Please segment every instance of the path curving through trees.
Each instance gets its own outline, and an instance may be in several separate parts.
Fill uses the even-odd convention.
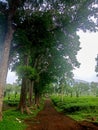
[[[36,118],[28,119],[25,120],[25,123],[29,126],[25,129],[28,130],[98,130],[98,124],[94,125],[96,124],[92,123],[86,121],[78,122],[74,120],[67,116],[66,116],[62,113],[58,113],[53,106],[51,101],[50,100],[46,100],[44,108],[41,112],[40,111]]]

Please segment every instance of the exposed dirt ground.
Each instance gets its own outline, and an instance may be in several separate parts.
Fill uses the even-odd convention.
[[[39,113],[36,118],[26,119],[25,122],[28,126],[26,130],[98,130],[98,126],[97,122],[96,124],[89,122],[86,121],[78,122],[74,120],[69,117],[64,115],[65,114],[59,113],[57,112],[53,106],[51,101],[49,100],[48,99],[45,103],[44,109],[40,112]]]

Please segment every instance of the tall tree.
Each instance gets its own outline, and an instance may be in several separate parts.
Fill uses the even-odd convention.
[[[21,91],[19,104],[18,109],[20,109],[22,113],[25,111],[29,114],[30,112],[28,108],[26,103],[27,99],[27,94],[28,84],[30,81],[29,80],[34,78],[36,74],[35,69],[31,68],[33,67],[27,66],[19,66],[17,72],[20,77],[21,77],[22,81]]]
[[[95,67],[95,72],[98,72],[98,53],[97,56],[95,59],[97,63]],[[98,77],[98,74],[97,75]]]
[[[91,82],[90,86],[91,94],[95,95],[93,96],[98,96],[98,83],[94,82]]]
[[[43,14],[43,12],[38,12],[34,13],[26,19],[25,19],[23,23],[19,23],[19,25],[18,25],[20,29],[17,29],[17,30],[14,36],[14,41],[12,45],[12,50],[14,50],[14,54],[16,51],[16,56],[18,53],[17,62],[18,64],[22,64],[23,60],[23,56],[24,58],[26,57],[25,54],[29,54],[30,59],[29,61],[29,65],[30,65],[37,70],[38,75],[40,74],[47,69],[47,62],[45,56],[44,56],[47,51],[47,48],[52,45],[54,41],[52,37],[53,37],[51,33],[49,32],[49,28],[52,27],[51,21],[50,14],[51,13],[47,12]],[[34,85],[34,80],[30,79]],[[35,80],[38,81],[38,78]],[[15,63],[14,63],[15,65],[17,64]],[[43,31],[43,36],[42,34]],[[24,64],[27,62],[23,63]],[[12,53],[11,55],[13,55]],[[28,26],[25,26],[26,25]],[[14,60],[14,57],[13,58]]]
[[[10,0],[12,1],[8,1],[7,4],[5,3],[6,5],[3,7],[2,5],[0,11],[4,12],[2,13],[7,13],[6,18],[7,16],[7,29],[4,40],[3,47],[4,45],[3,49],[1,62],[0,67],[0,121],[2,118],[2,110],[3,94],[5,92],[3,92],[6,80],[7,71],[8,67],[8,62],[10,49],[11,41],[12,40],[14,31],[12,27],[12,22],[13,16],[14,16],[17,9],[19,5],[20,0],[19,2],[19,0],[14,0],[16,1]],[[5,5],[1,2],[0,4],[1,4]]]

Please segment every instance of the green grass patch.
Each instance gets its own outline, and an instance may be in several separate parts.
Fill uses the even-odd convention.
[[[3,112],[3,119],[0,123],[0,130],[23,130],[26,126],[23,122],[24,119],[28,117],[28,115],[26,114],[22,114],[18,111],[17,111],[14,109],[10,109],[8,110]]]
[[[32,114],[28,115],[26,113],[22,114],[21,113],[20,111],[17,111],[15,107],[13,109],[13,107],[9,109],[4,111],[3,114],[3,119],[0,123],[0,130],[24,130],[26,128],[26,124],[24,122],[25,119],[28,118],[35,117],[39,111],[43,109],[44,104],[42,100],[40,107],[38,108],[35,107],[37,106],[32,106],[32,108],[30,109],[32,112]],[[33,108],[35,109],[32,109]]]

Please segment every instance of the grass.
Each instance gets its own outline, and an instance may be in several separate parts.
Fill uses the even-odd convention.
[[[11,109],[9,110],[8,110],[4,112],[3,113],[3,119],[0,123],[0,130],[22,130],[27,126],[23,123],[22,119],[24,119],[28,116],[24,114],[22,116],[20,112],[15,110],[16,109]],[[18,123],[20,122],[16,120],[18,119],[22,121],[21,123]]]
[[[84,119],[88,120],[93,118],[91,117],[95,117],[96,119],[96,123],[98,120],[98,97],[77,97],[79,98],[75,97],[64,97],[63,101],[61,100],[61,96],[52,96],[52,100],[54,104],[55,105],[57,110],[64,113],[69,116],[76,120],[86,120]]]
[[[17,111],[15,107],[11,107],[10,109],[3,111],[3,119],[0,123],[0,130],[24,130],[26,128],[26,124],[24,123],[24,119],[28,118],[35,117],[40,110],[43,109],[43,102],[42,102],[39,109],[36,109],[36,105],[35,107],[34,105],[35,109],[30,109],[32,110],[32,114],[28,115],[26,113],[22,114],[21,113],[20,111]],[[13,102],[16,102],[12,100],[11,99],[10,105],[12,101],[12,103],[13,105]],[[5,100],[5,104],[6,102],[8,104],[7,100]],[[17,102],[16,103],[17,105]]]

